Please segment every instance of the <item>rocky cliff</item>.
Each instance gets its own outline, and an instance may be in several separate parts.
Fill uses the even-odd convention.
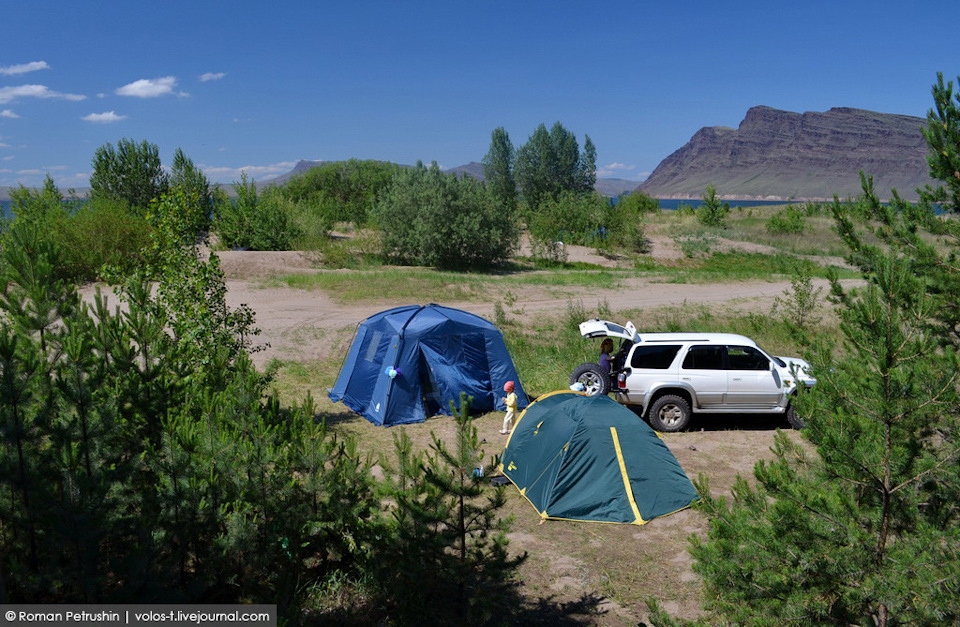
[[[930,183],[926,161],[927,149],[921,130],[926,121],[922,118],[847,108],[834,108],[824,112],[795,113],[759,106],[750,109],[738,129],[723,127],[706,127],[697,132],[688,143],[662,161],[650,176],[637,189],[655,198],[700,198],[708,185],[712,184],[723,198],[747,200],[831,200],[835,194],[843,199],[860,194],[859,171],[873,175],[876,193],[885,199],[893,187],[905,198],[916,199],[915,189]]]

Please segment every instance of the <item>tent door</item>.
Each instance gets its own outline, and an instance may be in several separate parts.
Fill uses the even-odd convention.
[[[472,408],[478,411],[492,411],[492,394],[485,336],[481,333],[462,334],[437,336],[421,339],[420,345],[425,404],[429,416],[432,409],[436,413],[450,414],[449,403],[452,399],[458,407],[461,391],[473,397]]]

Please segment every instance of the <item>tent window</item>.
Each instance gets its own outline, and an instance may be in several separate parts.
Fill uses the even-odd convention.
[[[382,331],[374,331],[372,334],[365,353],[364,358],[366,361],[370,362],[374,361],[377,354],[382,335]]]

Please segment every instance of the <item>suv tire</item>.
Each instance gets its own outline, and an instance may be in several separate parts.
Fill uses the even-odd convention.
[[[691,409],[688,401],[682,397],[668,394],[660,397],[654,402],[649,411],[649,421],[652,427],[658,431],[665,432],[673,432],[680,431],[687,427],[691,419]]]
[[[792,402],[788,407],[786,413],[787,422],[788,421],[792,428],[799,430],[805,428],[805,423],[801,418],[797,416],[796,410]]]
[[[584,393],[589,396],[596,396],[605,395],[610,392],[610,375],[603,367],[595,363],[584,363],[577,367],[571,375],[570,380],[571,386],[579,381],[584,387]]]

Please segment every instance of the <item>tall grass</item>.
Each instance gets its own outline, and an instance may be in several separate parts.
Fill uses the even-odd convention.
[[[834,223],[828,212],[822,206],[812,208],[804,207],[805,216],[803,231],[799,233],[771,233],[766,226],[771,218],[784,209],[785,205],[772,205],[744,208],[735,205],[728,217],[726,228],[708,230],[712,236],[764,245],[792,255],[831,257],[841,257],[848,252],[842,241],[833,229]],[[668,237],[687,237],[703,230],[696,220],[695,215],[674,211],[663,211],[647,216],[646,221],[651,230]]]

